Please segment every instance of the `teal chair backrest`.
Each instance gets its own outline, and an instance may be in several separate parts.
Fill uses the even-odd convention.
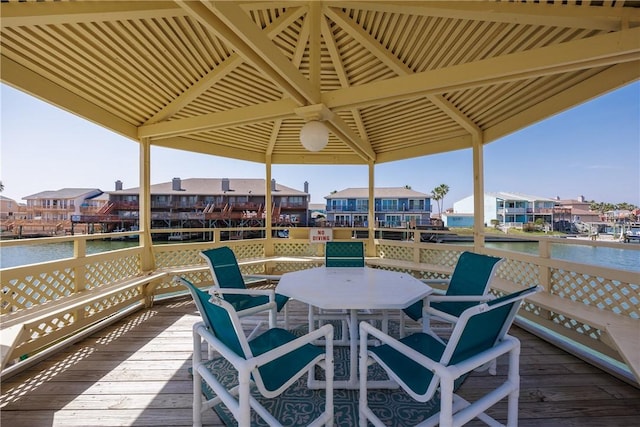
[[[235,254],[230,248],[225,246],[204,251],[201,253],[208,263],[216,286],[229,289],[245,289],[246,285],[242,276]],[[234,295],[228,294],[223,297],[233,304],[246,299],[246,295]]]
[[[462,295],[479,296],[484,295],[488,289],[489,282],[497,265],[501,258],[469,252],[464,252],[460,255],[451,277],[450,283],[447,289],[446,295],[451,296],[453,295],[458,296]]]
[[[365,267],[364,246],[363,242],[359,241],[355,242],[348,241],[346,242],[327,242],[325,248],[325,267]]]
[[[188,288],[193,298],[199,312],[207,329],[226,346],[240,356],[246,358],[242,345],[234,324],[232,312],[235,312],[233,308],[229,303],[198,288],[189,281],[183,278],[179,278],[181,284]],[[216,303],[210,302],[212,299]]]

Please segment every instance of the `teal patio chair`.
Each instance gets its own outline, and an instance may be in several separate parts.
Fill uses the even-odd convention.
[[[193,426],[202,426],[202,413],[221,403],[232,413],[239,426],[251,426],[251,408],[270,425],[277,426],[281,423],[250,393],[253,385],[267,399],[275,398],[305,374],[311,374],[316,366],[323,368],[326,374],[325,391],[326,395],[324,411],[308,425],[333,425],[333,326],[327,325],[301,337],[281,328],[271,328],[251,339],[245,337],[238,315],[232,304],[215,294],[211,295],[201,290],[184,278],[176,277],[177,281],[189,289],[203,320],[193,325]],[[203,342],[229,362],[237,373],[237,385],[229,389],[217,377],[208,360],[203,360]],[[203,380],[216,395],[210,400],[203,395]],[[325,349],[310,343],[324,337]]]
[[[225,246],[204,251],[200,254],[206,261],[210,269],[214,284],[214,289],[227,301],[231,304],[241,317],[256,314],[257,312],[269,310],[269,327],[276,326],[276,312],[280,312],[285,306],[289,298],[280,294],[276,294],[274,290],[264,289],[247,289],[245,279],[240,270],[237,259],[231,248]],[[285,310],[284,317],[284,328],[288,329],[288,317]],[[250,275],[246,277],[257,278],[274,278],[271,276]],[[275,309],[268,305],[270,301],[275,302]],[[261,326],[257,324],[255,332]]]
[[[490,283],[502,261],[501,258],[469,252],[463,252],[459,257],[450,279],[441,279],[423,280],[427,284],[447,284],[446,293],[442,294],[435,293],[427,297],[425,306],[421,300],[404,309],[403,313],[415,321],[422,321],[423,332],[431,328],[430,320],[438,320],[453,324],[464,310],[483,301],[493,298],[488,292]],[[400,336],[405,336],[405,318],[400,321]]]
[[[502,425],[484,412],[507,396],[507,426],[517,426],[518,417],[520,341],[507,334],[522,300],[538,291],[539,287],[532,287],[509,295],[472,306],[461,313],[450,337],[446,343],[431,332],[418,332],[397,340],[365,322],[360,323],[360,348],[359,371],[360,376],[359,419],[360,426],[367,426],[367,420],[375,426],[384,426],[368,405],[367,390],[367,368],[374,363],[379,364],[387,373],[411,398],[419,402],[429,402],[433,399],[439,399],[439,411],[419,424],[420,426],[435,425],[443,426],[462,425],[477,417],[488,425]],[[506,381],[472,403],[455,394],[468,374],[490,364],[503,354],[508,354],[508,373]],[[366,348],[369,335],[379,340],[383,345]]]

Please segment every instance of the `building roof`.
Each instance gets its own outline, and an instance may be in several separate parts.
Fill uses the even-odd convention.
[[[253,1],[248,2],[168,1],[1,1],[2,82],[133,140],[164,147],[270,164],[377,164],[473,147],[474,135],[481,135],[483,145],[637,80],[640,76],[638,44],[640,37],[640,3],[635,0],[597,1],[536,0],[524,1]],[[308,119],[323,119],[329,129],[328,146],[317,153],[305,150],[299,142],[300,130]]]
[[[223,190],[223,181],[226,178],[189,178],[187,179],[180,179],[180,190],[174,190],[174,181],[150,185],[150,192],[154,195],[170,194],[191,195],[221,195],[225,194],[242,195],[254,195],[263,196],[266,194],[265,179],[243,179],[229,178],[229,191]],[[306,196],[307,193],[276,183],[275,191],[271,190],[273,195],[284,196]],[[114,191],[109,191],[109,194],[116,195],[131,195],[139,193],[139,187],[125,189]]]
[[[26,196],[22,198],[23,200],[34,199],[74,199],[82,197],[91,197],[102,193],[101,189],[93,188],[65,188],[58,190],[53,190],[36,193],[32,195]]]
[[[321,203],[311,203],[308,205],[308,209],[312,211],[316,211],[325,212],[326,210],[326,205]]]
[[[430,198],[431,196],[425,193],[423,193],[404,187],[378,187],[374,189],[374,198],[413,198],[417,199],[424,198]],[[334,193],[324,197],[328,200],[333,199],[368,199],[369,195],[369,188],[348,188]]]
[[[494,197],[499,199],[510,200],[533,201],[546,201],[557,202],[556,199],[551,198],[532,195],[514,192],[486,192],[484,196],[489,196]]]

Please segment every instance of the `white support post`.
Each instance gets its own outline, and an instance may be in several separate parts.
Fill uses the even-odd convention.
[[[155,269],[155,262],[153,253],[151,233],[150,234],[151,224],[151,209],[150,178],[150,139],[144,138],[140,143],[140,182],[139,205],[139,227],[141,232],[140,237],[140,246],[142,246],[141,267],[143,271],[151,271]]]
[[[479,132],[472,134],[473,158],[473,178],[474,200],[474,250],[481,253],[484,246],[484,185],[483,154],[483,143],[482,136]]]

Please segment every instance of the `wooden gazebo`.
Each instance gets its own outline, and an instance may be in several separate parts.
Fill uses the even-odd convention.
[[[483,194],[483,145],[640,78],[640,1],[487,1],[483,2],[285,1],[212,2],[208,1],[1,1],[1,78],[4,82],[140,143],[142,228],[148,238],[148,220],[149,152],[152,145],[265,163],[268,183],[272,164],[368,164],[372,184],[375,164],[461,149],[473,148],[474,195]],[[307,151],[300,143],[300,130],[309,120],[321,121],[329,131],[328,145],[318,152]],[[476,212],[481,212],[481,197],[476,197]]]

